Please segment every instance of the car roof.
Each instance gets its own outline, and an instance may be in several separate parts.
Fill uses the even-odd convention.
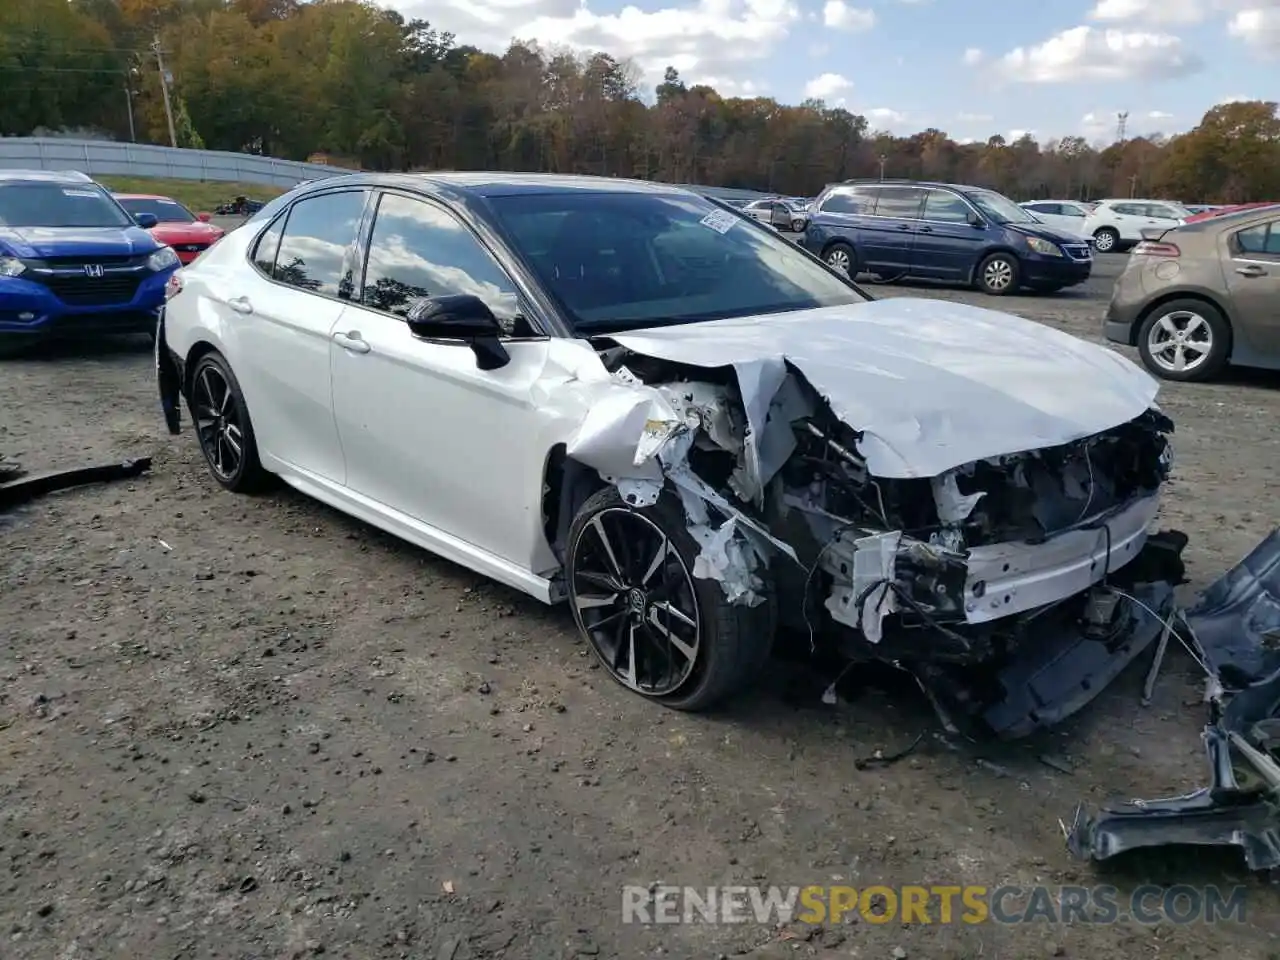
[[[177,202],[168,197],[163,195],[113,192],[112,196],[118,199],[139,200],[159,200],[173,202]]]
[[[60,171],[9,169],[0,169],[0,182],[8,180],[13,181],[77,184],[93,183],[92,177],[78,171]]]
[[[960,192],[973,191],[996,192],[991,188],[968,184],[960,184],[945,182],[926,181],[906,179],[886,179],[868,178],[848,180],[831,184],[830,187],[853,186],[905,186],[925,188],[943,188]]]
[[[487,198],[505,196],[582,192],[615,193],[646,193],[656,195],[682,194],[697,197],[697,193],[674,185],[622,178],[575,175],[474,171],[455,172],[408,173],[400,174],[358,173],[324,178],[301,187],[326,190],[345,182],[414,188],[433,187],[443,191]]]

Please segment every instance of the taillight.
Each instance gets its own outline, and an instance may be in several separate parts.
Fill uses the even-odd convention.
[[[170,300],[183,290],[183,281],[176,271],[170,277],[166,283],[165,290],[165,301]]]
[[[1159,257],[1176,258],[1180,256],[1180,248],[1172,243],[1157,241],[1144,241],[1139,242],[1133,249],[1130,255],[1152,256]]]

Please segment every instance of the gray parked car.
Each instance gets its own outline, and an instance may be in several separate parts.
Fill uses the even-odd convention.
[[[1280,370],[1280,204],[1276,204],[1185,224],[1171,229],[1147,229],[1115,285],[1104,326],[1107,340],[1137,347],[1142,363],[1158,377],[1178,381],[1206,381],[1229,365]]]

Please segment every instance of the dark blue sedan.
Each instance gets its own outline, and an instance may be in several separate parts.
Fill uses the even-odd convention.
[[[967,186],[909,181],[849,181],[828,186],[814,202],[801,244],[832,267],[853,276],[861,273],[874,274],[885,280],[924,279],[971,285],[991,295],[1007,295],[1026,287],[1047,294],[1088,280],[1094,259],[1087,239],[1048,226],[1008,198],[991,190]]]

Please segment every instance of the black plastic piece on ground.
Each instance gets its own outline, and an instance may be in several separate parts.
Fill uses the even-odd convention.
[[[78,468],[27,475],[15,480],[0,484],[0,510],[8,509],[22,503],[56,491],[86,484],[134,478],[149,470],[152,464],[151,457],[143,457],[112,464]]]

